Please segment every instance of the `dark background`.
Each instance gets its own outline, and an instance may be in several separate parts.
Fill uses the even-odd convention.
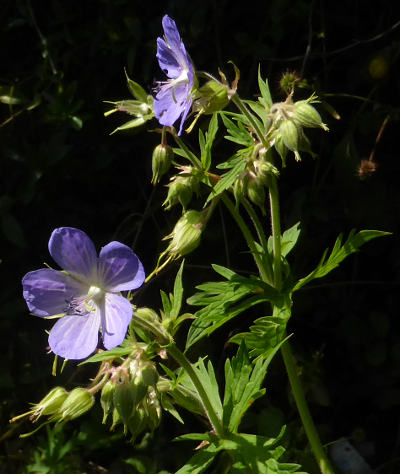
[[[150,273],[164,244],[160,239],[171,231],[180,210],[162,211],[167,179],[155,189],[151,184],[151,153],[160,136],[147,131],[110,135],[111,131],[128,118],[119,113],[103,118],[108,106],[102,101],[129,98],[123,71],[150,91],[161,75],[155,57],[157,36],[162,35],[161,20],[165,12],[175,19],[196,67],[217,74],[218,66],[231,75],[230,59],[241,69],[240,95],[247,98],[257,97],[257,70],[260,63],[263,77],[268,77],[275,101],[285,100],[278,83],[284,71],[297,71],[342,118],[337,121],[324,106],[318,107],[331,132],[312,131],[309,135],[319,159],[304,155],[301,164],[289,159],[280,179],[283,228],[302,220],[302,236],[291,261],[295,274],[302,277],[316,265],[325,247],[332,246],[337,235],[353,228],[388,230],[394,235],[371,242],[323,281],[317,281],[296,296],[290,330],[313,413],[325,443],[347,436],[369,463],[383,473],[399,472],[400,414],[400,353],[398,311],[400,159],[399,146],[399,91],[400,16],[393,1],[372,5],[350,0],[341,2],[272,0],[268,2],[187,1],[143,2],[122,0],[42,1],[3,0],[0,12],[0,247],[1,251],[0,326],[1,453],[0,472],[105,472],[155,472],[178,469],[190,455],[188,446],[168,443],[178,433],[203,429],[199,421],[184,413],[188,426],[183,428],[166,415],[152,442],[145,439],[134,450],[117,430],[111,437],[106,428],[97,426],[102,416],[98,410],[63,429],[19,440],[18,435],[32,428],[27,422],[10,426],[7,419],[28,409],[28,403],[37,401],[54,385],[72,386],[87,381],[91,370],[68,368],[57,378],[50,376],[53,357],[46,352],[48,322],[29,315],[21,293],[21,276],[50,262],[46,244],[53,228],[73,225],[87,232],[98,247],[114,239],[132,246]],[[214,277],[208,263],[227,264],[224,247],[231,255],[231,264],[237,271],[253,271],[243,241],[228,229],[233,225],[225,211],[214,213],[201,248],[188,258],[185,285],[189,297],[195,284]],[[306,442],[291,400],[278,356],[266,381],[268,397],[257,404],[254,410],[260,420],[268,410],[289,426],[288,446],[292,461],[302,457]],[[232,348],[222,349],[229,334],[246,329],[253,315],[219,331],[192,356],[209,354],[219,369]],[[175,267],[138,293],[137,305],[153,305],[160,287],[169,290]],[[357,172],[361,160],[373,153],[378,167],[368,179],[360,179]],[[215,159],[227,158],[234,148],[220,140],[216,144]],[[34,467],[41,456],[42,464],[54,466],[48,471]],[[377,136],[385,117],[390,117],[377,145]],[[249,417],[247,430],[256,431],[256,418]],[[19,103],[9,106],[4,96],[19,98]],[[227,227],[229,241],[223,239],[221,223]],[[60,446],[72,446],[66,455],[60,455]],[[300,90],[297,99],[309,95],[308,90]],[[195,133],[186,139],[196,147]]]

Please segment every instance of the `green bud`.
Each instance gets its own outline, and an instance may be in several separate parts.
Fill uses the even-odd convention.
[[[233,187],[233,191],[236,202],[237,203],[239,203],[242,199],[246,197],[247,185],[247,184],[249,177],[247,172],[243,172],[235,181]]]
[[[160,403],[155,392],[152,392],[144,399],[143,406],[145,413],[147,416],[147,424],[151,431],[153,431],[160,425],[162,412]]]
[[[146,386],[152,386],[152,387],[156,386],[159,376],[159,375],[156,368],[153,363],[149,362],[144,364],[143,368],[141,370],[141,375],[143,382]]]
[[[126,380],[116,384],[115,389],[113,395],[113,402],[116,410],[117,410],[120,420],[125,424],[127,424],[132,414],[136,408],[137,402],[137,395],[134,384],[130,380]]]
[[[37,407],[35,411],[40,412],[37,417],[41,415],[51,415],[57,412],[67,397],[68,395],[67,391],[62,387],[55,387],[35,406]]]
[[[298,151],[299,131],[297,126],[293,120],[284,120],[279,127],[279,131],[282,138],[283,142],[288,149],[292,151]]]
[[[200,243],[203,224],[204,224],[204,218],[202,213],[194,210],[188,210],[177,222],[173,231],[169,237],[172,239],[167,250],[174,258],[178,258],[188,254],[197,248]]]
[[[193,107],[194,112],[200,112],[206,114],[211,114],[218,111],[223,110],[229,102],[228,95],[227,87],[213,80],[211,80],[206,83],[198,90],[198,94],[194,102]]]
[[[152,181],[153,184],[157,184],[162,176],[167,173],[170,167],[172,161],[173,155],[173,149],[168,145],[160,144],[153,150],[152,161],[152,174],[153,172]]]
[[[101,393],[100,401],[103,411],[103,418],[102,423],[104,424],[106,421],[107,417],[113,406],[113,397],[116,384],[113,381],[109,380],[103,387]]]
[[[295,102],[294,107],[294,119],[296,123],[303,127],[317,128],[321,128],[328,132],[329,128],[323,123],[320,115],[316,109],[305,100]]]
[[[145,307],[140,307],[142,308],[136,308],[135,311],[135,315],[137,315],[151,322],[160,322],[160,319],[158,315],[153,309]]]
[[[159,379],[157,383],[157,391],[163,393],[172,390],[172,385],[170,381],[165,379]]]
[[[262,210],[264,211],[265,193],[264,185],[262,181],[259,177],[255,176],[256,177],[252,177],[248,180],[247,189],[247,194],[249,199]]]
[[[85,389],[80,387],[77,387],[69,393],[67,397],[59,409],[56,415],[57,421],[68,421],[77,418],[92,408],[94,404],[95,400],[92,394]]]
[[[168,185],[169,189],[168,193],[167,198],[163,204],[169,209],[176,204],[180,203],[185,210],[192,197],[193,191],[197,191],[198,184],[197,180],[191,176],[178,176]]]

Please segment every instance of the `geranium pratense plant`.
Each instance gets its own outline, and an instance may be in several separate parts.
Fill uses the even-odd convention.
[[[131,303],[119,293],[123,291],[133,290],[141,286],[145,277],[142,263],[130,248],[120,242],[111,242],[102,248],[98,257],[93,243],[83,231],[68,227],[62,227],[53,231],[49,243],[49,253],[63,271],[46,268],[30,272],[23,278],[23,294],[30,311],[35,315],[47,318],[52,317],[62,317],[51,329],[49,336],[49,346],[55,354],[67,359],[82,359],[88,357],[97,347],[99,330],[101,330],[103,343],[106,349],[111,349],[122,343],[133,314]]]
[[[166,14],[162,21],[165,39],[157,38],[157,57],[160,67],[170,80],[158,84],[157,93],[154,103],[154,113],[161,125],[171,126],[181,117],[178,135],[182,132],[183,125],[190,110],[193,100],[194,72],[193,64],[186,51],[175,22]]]
[[[119,423],[134,440],[141,431],[155,429],[160,422],[162,409],[184,422],[175,407],[179,406],[207,419],[207,432],[184,435],[181,439],[201,442],[179,474],[200,473],[220,462],[218,472],[271,473],[296,472],[301,466],[279,461],[285,450],[281,442],[282,431],[276,438],[240,432],[241,420],[255,401],[265,394],[264,379],[270,362],[277,352],[281,352],[296,405],[318,467],[325,474],[332,474],[334,470],[319,437],[310,413],[288,337],[287,326],[292,315],[293,294],[311,281],[326,275],[366,242],[387,233],[373,230],[351,232],[345,242],[339,235],[331,252],[325,252],[314,270],[300,279],[290,269],[290,256],[300,235],[300,223],[281,232],[278,182],[280,177],[279,162],[283,168],[290,156],[301,162],[303,152],[314,155],[305,133],[306,128],[328,129],[315,107],[319,100],[313,93],[308,99],[295,100],[295,83],[284,102],[273,102],[267,81],[258,74],[259,96],[256,100],[242,100],[237,91],[240,72],[235,65],[235,78],[230,86],[220,70],[220,81],[207,72],[197,72],[197,77],[208,81],[194,94],[194,69],[174,22],[167,14],[162,21],[165,39],[157,38],[157,60],[170,80],[159,85],[153,104],[140,85],[128,78],[128,86],[136,99],[129,114],[138,115],[143,104],[146,114],[121,126],[117,130],[140,126],[154,116],[163,127],[161,143],[153,154],[153,184],[157,183],[175,166],[164,208],[182,205],[183,212],[169,236],[171,243],[161,255],[147,282],[176,259],[189,254],[199,246],[215,209],[222,204],[231,215],[247,246],[254,265],[250,276],[219,265],[212,265],[220,280],[200,284],[186,303],[201,308],[193,313],[182,313],[183,301],[182,262],[171,293],[161,292],[162,309],[136,308],[133,319],[131,304],[118,292],[138,288],[144,281],[143,267],[131,249],[115,241],[103,247],[98,258],[90,238],[77,229],[63,228],[54,231],[49,244],[50,253],[64,271],[44,269],[29,273],[23,279],[25,298],[31,311],[41,317],[62,316],[51,331],[49,342],[54,353],[70,359],[86,358],[96,349],[100,328],[106,351],[96,353],[84,363],[101,363],[97,374],[90,385],[68,393],[60,388],[51,392],[28,413],[34,420],[43,415],[57,421],[79,416],[93,406],[95,393],[99,392],[104,415],[103,422],[112,414],[111,430]],[[212,363],[201,357],[193,364],[175,343],[175,335],[183,322],[192,321],[187,336],[185,352],[200,340],[210,337],[228,321],[257,306],[262,315],[253,321],[247,330],[227,340],[240,346],[235,357],[225,360],[224,377],[216,377]],[[212,113],[207,130],[199,129],[199,149],[187,146],[180,135],[193,103],[198,116]],[[213,154],[214,141],[222,124],[224,137],[236,146],[235,152],[224,161],[215,161]],[[223,110],[229,101],[237,107],[236,111]],[[176,142],[176,149],[167,145],[167,136]],[[124,101],[112,102],[119,112]],[[178,133],[171,127],[181,118]],[[225,380],[223,390],[216,380]],[[199,121],[193,120],[189,133]],[[270,217],[266,218],[269,205]]]

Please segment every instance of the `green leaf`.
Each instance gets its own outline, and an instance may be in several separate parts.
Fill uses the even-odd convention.
[[[237,355],[230,360],[226,360],[225,367],[225,390],[223,408],[223,423],[229,432],[237,432],[241,419],[254,401],[265,393],[265,389],[260,389],[262,383],[264,379],[269,362],[259,359],[254,366],[250,361],[246,346],[243,342],[239,348]]]
[[[80,363],[79,365],[83,365],[87,363],[95,363],[99,362],[123,357],[128,355],[132,352],[133,348],[126,346],[120,346],[110,350],[101,352],[94,355],[88,359]]]
[[[204,170],[208,171],[211,165],[211,149],[217,133],[218,129],[218,114],[214,113],[209,123],[208,131],[206,134],[206,140],[204,148],[204,152],[202,152],[201,160]]]
[[[119,131],[125,130],[137,127],[142,125],[148,120],[152,117],[150,116],[147,117],[139,117],[129,121],[113,130],[110,135],[111,135],[118,132]]]
[[[206,471],[206,470],[212,463],[217,454],[222,450],[222,447],[218,447],[214,444],[211,444],[198,451],[194,455],[183,467],[176,472],[176,474],[200,474]]]
[[[354,228],[350,233],[348,238],[342,246],[342,234],[338,237],[332,250],[329,256],[327,258],[328,249],[326,249],[316,269],[308,275],[297,282],[292,291],[295,291],[299,289],[314,279],[323,277],[334,269],[349,255],[358,251],[361,246],[370,240],[390,234],[389,232],[386,232],[374,230],[363,230],[357,233],[356,234]]]
[[[289,229],[284,232],[281,238],[281,253],[283,257],[286,257],[294,247],[296,244],[301,231],[300,226],[300,221],[293,226]],[[273,251],[273,240],[271,235],[268,240],[268,249],[271,254]]]
[[[211,192],[207,198],[205,205],[210,201],[223,192],[231,187],[239,175],[243,172],[246,167],[246,161],[242,156],[238,156],[233,167],[229,171],[222,175],[221,180],[213,187]]]
[[[196,370],[204,388],[208,395],[211,403],[215,412],[220,419],[222,419],[222,415],[223,409],[222,404],[219,393],[219,387],[215,375],[214,369],[211,360],[207,362],[207,369],[202,358],[199,358],[198,363],[192,366]]]
[[[142,102],[147,103],[147,98],[148,94],[147,93],[139,84],[134,81],[130,79],[125,70],[126,80],[127,78],[128,87],[133,96],[138,100]]]
[[[174,284],[174,289],[172,301],[172,305],[170,311],[169,317],[172,319],[176,319],[179,315],[181,309],[183,294],[182,276],[184,264],[184,260],[183,260],[177,273]]]
[[[260,68],[259,66],[258,73],[258,84],[260,89],[261,95],[259,99],[260,103],[263,105],[269,110],[269,109],[273,103],[269,88],[268,82],[266,78],[265,82],[261,77],[261,73]]]
[[[249,132],[247,131],[242,122],[239,121],[237,125],[227,117],[227,113],[225,112],[220,114],[227,130],[230,135],[225,136],[226,139],[232,141],[241,145],[249,146],[253,146],[253,140]]]
[[[187,300],[188,304],[204,307],[194,314],[194,320],[188,333],[186,346],[186,350],[192,345],[204,337],[209,335],[228,321],[252,306],[268,301],[273,301],[279,296],[275,289],[257,278],[249,278],[243,277],[223,267],[215,266],[216,271],[229,279],[228,281],[212,282],[205,283],[195,287],[200,291]]]

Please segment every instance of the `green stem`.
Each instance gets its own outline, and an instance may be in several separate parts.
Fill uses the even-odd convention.
[[[135,314],[134,319],[136,324],[154,334],[157,338],[160,344],[167,346],[168,352],[175,360],[186,372],[194,385],[201,401],[206,415],[210,422],[216,434],[221,438],[223,434],[223,425],[217,414],[203,385],[196,371],[191,363],[183,353],[178,348],[173,340],[164,331],[161,326],[159,327],[153,322]]]
[[[281,348],[283,358],[294,398],[305,430],[313,452],[322,473],[325,474],[334,474],[333,468],[325,452],[309,410],[299,376],[296,369],[296,363],[291,350],[288,340]],[[279,202],[279,195],[276,176],[271,175],[269,187],[270,205],[272,229],[274,263],[273,267],[274,275],[274,281],[276,289],[281,290],[282,284],[281,243],[280,209]],[[268,149],[268,143],[262,131],[245,105],[237,94],[233,94],[232,100],[239,109],[246,117],[263,145]],[[265,272],[260,272],[260,276],[264,279]],[[249,249],[253,248],[249,245]]]
[[[263,266],[267,275],[267,279],[266,282],[271,285],[273,285],[273,279],[274,281],[273,272],[269,259],[268,244],[262,224],[258,216],[250,202],[245,199],[241,202],[244,207],[249,215],[257,232],[258,237],[266,255],[267,256],[263,260],[264,265]]]
[[[322,474],[334,474],[334,470],[323,447],[319,436],[312,418],[296,368],[296,363],[288,340],[281,347],[281,351],[290,383],[292,391],[301,420],[312,449],[314,455]]]
[[[197,169],[201,170],[203,169],[201,161],[197,158],[195,154],[191,151],[190,150],[179,136],[175,134],[176,135],[173,135],[176,142],[179,146],[185,153],[187,158],[192,164]]]
[[[258,269],[260,275],[265,282],[269,281],[268,273],[259,254],[259,252],[254,244],[254,238],[252,234],[239,212],[229,198],[224,192],[221,198],[235,220],[239,227],[243,235],[252,254]]]

